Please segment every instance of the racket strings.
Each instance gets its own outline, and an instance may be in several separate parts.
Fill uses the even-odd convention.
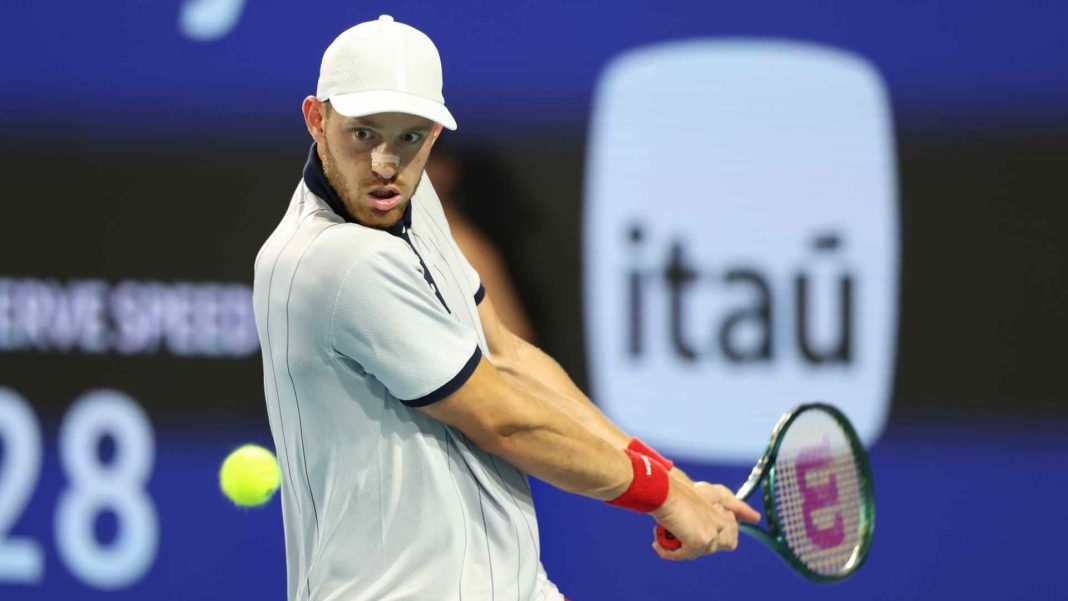
[[[818,574],[832,576],[848,569],[860,544],[861,516],[863,501],[856,463],[851,452],[845,447],[814,461],[802,451],[792,459],[779,458],[775,466],[775,478],[774,499],[779,525],[787,543],[798,559],[810,569]]]

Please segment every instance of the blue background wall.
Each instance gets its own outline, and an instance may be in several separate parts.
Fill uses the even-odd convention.
[[[747,3],[676,2],[668,6],[640,0],[574,3],[557,1],[492,3],[469,0],[455,2],[319,3],[313,10],[291,2],[263,3],[222,0],[141,3],[126,0],[106,3],[6,3],[0,43],[7,62],[0,90],[0,105],[13,121],[99,123],[146,126],[296,127],[298,100],[314,90],[321,53],[336,34],[349,25],[386,13],[415,24],[433,38],[445,58],[446,96],[461,123],[477,129],[525,123],[584,122],[596,77],[607,61],[628,48],[667,40],[704,36],[763,36],[815,41],[852,50],[872,61],[887,79],[903,124],[940,126],[998,122],[1017,125],[1064,124],[1064,104],[1068,99],[1063,1],[1039,0],[1015,8],[994,1],[863,2],[765,0]],[[218,38],[198,42],[182,23],[197,4],[238,7],[206,21],[218,24]]]

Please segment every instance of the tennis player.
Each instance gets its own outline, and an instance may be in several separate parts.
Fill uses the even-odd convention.
[[[679,550],[654,549],[665,559],[687,559],[737,546],[737,519],[756,520],[758,514],[721,486],[691,482],[667,460],[612,425],[578,389],[554,360],[504,329],[479,278],[455,244],[424,166],[441,129],[458,127],[443,101],[440,57],[430,38],[415,29],[384,16],[345,31],[326,49],[315,95],[303,100],[303,114],[314,143],[286,213],[255,259],[254,312],[263,352],[265,393],[270,425],[283,474],[282,497],[289,600],[562,600],[541,566],[538,528],[527,473],[567,491],[652,515],[683,542]]]

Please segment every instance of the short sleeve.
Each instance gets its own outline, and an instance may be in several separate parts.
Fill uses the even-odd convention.
[[[370,374],[382,382],[392,395],[409,406],[424,406],[442,399],[459,389],[473,373],[481,357],[476,331],[452,317],[433,292],[421,273],[418,259],[413,255],[409,258],[403,247],[397,251],[387,247],[356,260],[344,275],[335,302],[331,325],[331,342],[336,351],[358,363]]]

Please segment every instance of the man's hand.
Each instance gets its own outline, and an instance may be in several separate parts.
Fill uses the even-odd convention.
[[[681,542],[681,547],[671,550],[664,548],[657,540],[655,527],[653,547],[661,558],[671,560],[692,559],[724,549],[733,551],[738,545],[738,520],[754,523],[759,521],[760,514],[722,485],[700,482],[691,485],[688,479],[677,477],[673,472],[669,495],[663,506],[652,515]],[[691,504],[699,499],[696,507]]]
[[[721,484],[713,484],[706,482],[698,482],[693,485],[699,495],[711,504],[720,506],[733,514],[737,520],[756,524],[761,518],[760,514],[745,502],[737,498],[731,490]]]
[[[667,550],[655,540],[655,529],[653,548],[661,558],[671,560],[688,560],[723,549],[732,550],[737,547],[738,527],[735,514],[725,509],[722,504],[710,502],[696,487],[672,475],[668,496],[663,505],[652,513],[657,522],[672,532],[681,543],[681,547],[674,550]],[[715,489],[714,494],[719,495],[719,491]]]

